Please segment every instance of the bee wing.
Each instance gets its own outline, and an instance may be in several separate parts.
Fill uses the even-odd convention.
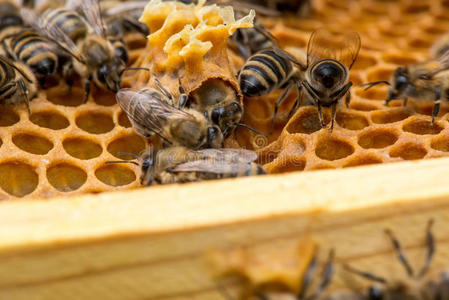
[[[170,170],[174,173],[185,172],[199,172],[203,173],[226,174],[234,174],[238,172],[243,169],[248,169],[250,163],[239,163],[241,162],[233,163],[228,163],[223,161],[207,160],[197,160],[181,164]]]
[[[297,60],[293,55],[286,51],[280,48],[276,47],[272,48],[272,49],[276,54],[285,58],[298,66],[303,70],[305,70],[307,67],[308,66],[304,66],[304,64]]]
[[[106,37],[106,28],[103,21],[100,7],[99,0],[74,0],[70,2],[70,9],[80,9],[85,17],[88,24],[95,33],[96,34],[101,36]]]
[[[334,59],[344,64],[349,69],[351,68],[357,58],[361,46],[361,42],[359,34],[355,32],[351,32],[339,34],[334,34],[326,29],[322,28],[313,32],[309,40],[307,48],[307,66],[308,66],[322,59],[331,58],[329,59]]]
[[[84,63],[84,58],[80,51],[73,41],[61,30],[59,26],[52,26],[40,17],[38,16],[36,12],[30,9],[23,8],[21,11],[22,17],[27,23],[29,25],[35,29],[40,34],[52,42],[62,50],[80,62]]]
[[[244,163],[249,163],[254,161],[258,158],[257,154],[253,151],[244,149],[223,148],[221,149],[204,149],[195,151],[201,159],[212,159],[224,161],[224,160],[229,161],[238,161]]]
[[[167,135],[164,131],[165,125],[173,118],[191,118],[191,115],[168,104],[165,96],[156,90],[150,88],[138,91],[131,89],[121,89],[116,95],[117,102],[133,123],[141,127],[142,131],[149,133],[147,134],[154,133],[168,141]]]

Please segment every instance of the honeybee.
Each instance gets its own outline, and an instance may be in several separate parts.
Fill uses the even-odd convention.
[[[0,56],[0,104],[14,104],[24,102],[27,106],[28,112],[30,113],[29,101],[37,95],[37,88],[34,75],[28,67],[18,62],[11,61],[5,57]]]
[[[167,144],[171,146],[184,146],[191,149],[198,149],[204,147],[221,148],[223,140],[223,135],[218,127],[210,124],[203,114],[193,109],[179,108],[175,107],[173,96],[155,80],[158,90],[147,88],[138,91],[130,89],[120,89],[116,96],[118,104],[127,115],[137,133],[147,138],[155,134],[161,138]],[[180,101],[187,97],[180,84]]]
[[[320,282],[316,289],[313,293],[309,293],[309,289],[316,271],[317,263],[317,259],[316,254],[312,259],[302,279],[299,293],[296,294],[287,292],[269,292],[258,290],[252,291],[252,295],[248,299],[255,300],[313,300],[324,299],[323,293],[331,282],[334,272],[334,262],[335,252],[332,248],[330,251],[322,273],[322,277]],[[220,287],[221,294],[228,300],[237,300],[234,296],[230,295],[226,290]]]
[[[423,266],[417,274],[408,261],[403,251],[400,243],[391,230],[385,230],[390,239],[401,264],[404,268],[408,276],[408,280],[402,280],[390,281],[378,275],[367,272],[361,271],[349,266],[344,266],[347,270],[366,279],[370,280],[374,284],[369,287],[367,292],[362,298],[371,300],[380,299],[394,299],[439,300],[448,299],[449,295],[449,271],[441,272],[439,278],[435,278],[427,276],[435,253],[435,239],[431,230],[434,222],[432,218],[427,224],[426,233],[426,238],[427,252]]]
[[[83,81],[85,89],[85,102],[88,99],[92,80],[100,88],[116,92],[120,89],[121,76],[126,69],[125,66],[128,56],[126,48],[124,44],[115,38],[110,39],[106,36],[106,32],[101,13],[98,0],[79,0],[72,3],[73,8],[78,8],[83,12],[84,18],[79,15],[76,11],[65,8],[51,8],[44,12],[43,16],[34,24],[42,33],[66,52],[72,56],[72,65],[65,69],[65,77],[68,77],[67,73],[72,67],[81,77]],[[28,10],[26,12],[27,19],[32,20],[37,17]]]
[[[23,25],[23,21],[21,15],[19,6],[13,1],[11,0],[1,0],[0,3],[0,30],[2,30],[7,27],[14,26],[21,26]]]
[[[272,133],[274,126],[274,122],[279,107],[286,98],[293,87],[297,87],[298,97],[291,111],[293,112],[300,104],[301,83],[304,77],[303,73],[306,67],[289,53],[276,46],[261,51],[250,57],[239,72],[238,80],[242,93],[247,97],[255,97],[268,94],[276,89],[285,88],[280,97],[276,100],[272,120],[272,125],[270,131]]]
[[[259,165],[253,162],[257,159],[257,154],[252,151],[241,149],[229,149],[231,148],[194,150],[184,147],[171,147],[155,151],[151,146],[139,157],[139,162],[131,161],[110,161],[106,163],[132,163],[139,166],[141,170],[140,183],[145,186],[150,186],[155,182],[159,184],[185,183],[216,179],[265,174],[265,170]]]
[[[393,72],[391,82],[383,80],[364,84],[366,90],[376,85],[381,83],[389,85],[388,95],[384,105],[388,105],[393,100],[403,98],[403,105],[406,106],[408,97],[427,99],[434,99],[432,115],[432,120],[430,126],[433,127],[435,119],[439,112],[441,102],[449,97],[447,93],[449,76],[449,52],[437,58],[414,64],[399,67]]]
[[[108,35],[113,36],[123,36],[128,33],[133,32],[140,33],[145,36],[149,35],[149,30],[146,24],[140,22],[139,19],[142,14],[144,8],[147,3],[146,1],[130,1],[122,2],[111,0],[113,1],[103,1],[107,3],[104,6],[102,3],[102,11],[105,18],[105,22],[107,26]]]
[[[330,129],[332,131],[334,124],[336,113],[336,108],[339,100],[344,97],[346,106],[349,106],[350,98],[350,89],[353,83],[349,79],[349,71],[357,59],[361,44],[359,33],[354,32],[342,34],[337,36],[325,29],[318,29],[312,33],[307,46],[307,64],[305,74],[305,78],[301,83],[305,93],[310,100],[317,106],[320,123],[323,128],[326,126],[323,120],[321,107],[332,107],[332,117]]]

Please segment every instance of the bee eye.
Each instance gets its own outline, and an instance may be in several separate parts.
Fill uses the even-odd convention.
[[[401,89],[408,85],[408,78],[404,75],[399,75],[398,77],[397,75],[395,82],[396,80],[396,87],[397,89]]]
[[[374,287],[370,287],[369,290],[368,296],[368,300],[382,300],[383,298],[383,293],[380,288]]]
[[[219,124],[219,122],[222,116],[225,112],[225,111],[224,107],[219,107],[214,109],[211,114],[211,121],[215,124]]]
[[[321,83],[324,87],[329,89],[335,86],[336,83],[340,81],[343,76],[343,75],[342,71],[340,67],[334,63],[330,63],[329,62],[325,63],[322,63],[316,67],[313,71],[313,75],[314,79]]]
[[[128,53],[126,49],[123,47],[116,47],[115,50],[115,56],[120,58],[124,63],[127,63],[129,59]]]
[[[107,65],[102,65],[98,70],[97,74],[98,76],[99,81],[103,83],[106,83],[106,78],[109,70],[108,69]]]

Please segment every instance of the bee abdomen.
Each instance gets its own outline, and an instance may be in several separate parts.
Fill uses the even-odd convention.
[[[273,50],[268,49],[260,52],[249,58],[243,67],[239,75],[239,82],[242,92],[245,96],[252,97],[264,95],[281,86],[286,80],[292,69],[291,63],[284,58],[276,54]]]
[[[81,38],[84,38],[88,32],[88,28],[82,17],[75,12],[60,8],[58,9],[51,9],[47,10],[44,14],[44,20],[49,28],[57,27],[63,31],[71,40],[75,42]]]
[[[8,64],[4,58],[0,56],[0,100],[8,99],[14,95],[17,89],[17,86],[13,81],[15,77],[15,72],[13,68]]]

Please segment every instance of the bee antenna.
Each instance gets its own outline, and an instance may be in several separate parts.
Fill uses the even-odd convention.
[[[116,153],[121,156],[128,156],[132,157],[136,159],[139,159],[139,156],[135,154],[131,153],[121,152]]]
[[[383,278],[371,273],[358,270],[344,263],[343,268],[346,270],[352,273],[356,274],[365,278],[366,279],[384,284],[387,284],[387,280]]]
[[[119,74],[120,78],[124,72],[131,70],[145,70],[149,72],[150,70],[149,68],[141,67],[127,67],[123,69],[122,69],[120,73]]]
[[[108,164],[121,163],[135,164],[133,165],[139,166],[139,164],[137,162],[133,161],[107,161],[104,163]]]
[[[426,234],[427,254],[425,262],[425,263],[418,276],[419,277],[421,277],[425,275],[429,269],[432,262],[435,251],[435,238],[431,230],[434,223],[434,219],[430,219],[427,226]]]
[[[237,126],[243,127],[248,129],[264,137],[264,138],[268,138],[265,134],[261,132],[246,124],[242,123],[236,123]]]
[[[400,262],[403,266],[410,277],[413,277],[414,275],[413,269],[407,259],[403,251],[400,243],[393,233],[390,229],[386,229],[385,232],[389,237],[393,245],[395,251]]]
[[[379,80],[381,81],[376,81],[360,85],[360,87],[365,87],[364,89],[365,91],[375,86],[376,85],[381,84],[385,84],[390,86],[391,85],[390,82],[389,82],[385,80]]]

